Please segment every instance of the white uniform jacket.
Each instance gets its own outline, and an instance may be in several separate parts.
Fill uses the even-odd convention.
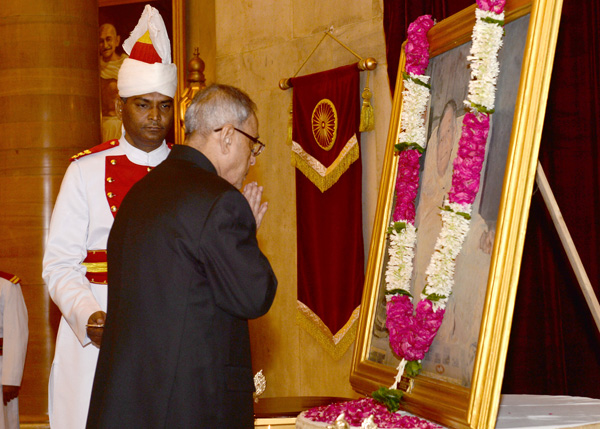
[[[1,385],[20,386],[23,374],[28,340],[28,314],[20,286],[17,277],[14,283],[0,276],[0,338],[3,338],[3,351],[0,357]],[[5,407],[0,401],[0,429],[19,429],[18,398],[14,398]],[[2,399],[2,393],[0,389],[0,399]]]
[[[136,149],[121,136],[120,140],[109,141],[77,155],[66,171],[54,209],[44,256],[42,274],[51,297],[62,313],[49,383],[49,408],[50,424],[53,429],[81,429],[85,427],[96,363],[99,350],[86,335],[86,325],[90,316],[97,311],[106,311],[107,285],[91,283],[86,276],[86,268],[82,263],[90,250],[106,250],[109,232],[120,203],[126,193],[136,181],[166,158],[170,150],[165,141],[160,147],[149,153]]]

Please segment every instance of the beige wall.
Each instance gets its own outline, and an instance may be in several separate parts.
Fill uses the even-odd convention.
[[[251,323],[254,370],[263,369],[267,379],[267,389],[264,396],[355,396],[348,381],[352,348],[336,363],[315,341],[295,324],[296,293],[296,212],[294,170],[290,164],[290,147],[285,143],[292,92],[279,90],[279,79],[293,76],[322,37],[325,30],[333,28],[333,34],[364,58],[370,56],[377,58],[378,68],[370,74],[370,87],[373,93],[376,130],[362,134],[363,192],[363,223],[366,255],[369,246],[391,107],[385,56],[385,46],[382,22],[382,0],[187,0],[187,47],[189,55],[197,46],[206,64],[207,84],[216,81],[237,86],[247,91],[259,106],[260,137],[268,144],[250,175],[249,180],[256,180],[265,187],[264,196],[269,203],[269,209],[258,234],[261,247],[270,259],[279,280],[279,286],[274,305],[267,315]],[[328,36],[302,69],[300,75],[322,71],[357,61],[355,57]],[[361,74],[361,89],[364,85],[366,75]]]

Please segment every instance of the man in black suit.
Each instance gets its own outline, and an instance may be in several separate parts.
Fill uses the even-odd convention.
[[[256,106],[244,92],[230,86],[212,85],[198,94],[186,112],[186,143],[173,147],[167,159],[133,187],[123,201],[108,239],[108,304],[106,324],[96,372],[87,424],[87,428],[253,428],[253,377],[247,320],[264,315],[273,303],[277,281],[269,263],[258,247],[256,231],[267,209],[266,203],[261,204],[262,188],[252,182],[239,192],[248,170],[265,146],[258,140]]]

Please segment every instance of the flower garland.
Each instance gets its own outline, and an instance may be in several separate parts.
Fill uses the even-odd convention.
[[[412,296],[409,291],[413,268],[414,250],[416,242],[415,213],[415,203],[419,182],[419,161],[426,147],[427,141],[425,126],[425,115],[430,95],[429,76],[423,75],[429,63],[429,44],[427,38],[427,33],[434,23],[430,15],[423,15],[409,25],[405,50],[406,56],[403,97],[403,110],[401,115],[402,131],[397,138],[399,142],[396,146],[398,153],[398,169],[396,183],[396,203],[389,231],[389,258],[386,274],[386,288],[387,310],[386,325],[389,332],[390,344],[395,353],[402,358],[398,371],[399,375],[391,388],[394,390],[407,362],[420,360],[423,356],[421,352],[437,332],[435,321],[433,325],[427,316],[436,314],[441,321],[440,313],[432,313],[427,301],[421,301],[417,306],[416,313],[413,317]]]
[[[468,98],[465,102],[469,110],[465,116],[457,155],[453,163],[452,186],[441,212],[442,228],[426,273],[426,285],[414,310],[411,299],[410,286],[416,240],[415,217],[415,203],[419,180],[419,160],[426,147],[425,114],[429,98],[429,77],[423,75],[429,63],[427,32],[434,24],[430,16],[421,16],[409,26],[404,77],[403,108],[401,119],[403,129],[398,138],[398,168],[396,184],[396,200],[389,232],[389,259],[386,271],[387,326],[391,348],[401,359],[393,390],[406,369],[409,375],[416,375],[421,367],[420,361],[428,350],[442,322],[445,306],[453,286],[455,259],[460,251],[469,228],[471,207],[479,188],[480,174],[485,154],[485,146],[489,129],[489,116],[493,111],[496,81],[499,69],[497,54],[502,42],[505,0],[477,0],[476,18],[470,55],[471,75]],[[431,429],[440,427],[417,417],[394,412],[371,397],[315,408],[305,412],[303,416],[309,420],[331,424],[340,418],[353,427],[364,425],[367,420],[374,422],[378,428],[410,428]],[[392,392],[389,396],[392,402],[399,400]]]
[[[426,146],[424,122],[424,114],[429,97],[427,85],[429,77],[423,75],[429,60],[426,33],[433,24],[429,16],[420,17],[409,27],[406,51],[406,67],[403,109],[401,119],[403,126],[396,149],[400,152],[396,185],[396,205],[389,230],[389,260],[386,271],[387,326],[392,350],[401,358],[396,378],[391,388],[395,389],[405,371],[412,377],[419,372],[424,355],[429,349],[442,322],[446,305],[454,284],[455,261],[469,230],[471,209],[479,188],[480,174],[485,155],[485,149],[489,128],[489,115],[494,111],[495,87],[499,70],[497,55],[502,43],[505,0],[477,0],[476,18],[469,60],[471,64],[471,77],[466,105],[469,111],[465,116],[457,155],[453,163],[452,186],[441,212],[442,226],[429,264],[425,272],[426,283],[414,312],[410,288],[416,239],[414,202],[417,194],[419,159]]]

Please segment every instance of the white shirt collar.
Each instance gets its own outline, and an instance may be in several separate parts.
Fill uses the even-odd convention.
[[[154,167],[161,163],[169,155],[169,149],[165,141],[163,140],[162,144],[156,149],[150,152],[143,151],[135,147],[128,142],[123,135],[119,140],[119,142],[129,160],[136,164]]]

